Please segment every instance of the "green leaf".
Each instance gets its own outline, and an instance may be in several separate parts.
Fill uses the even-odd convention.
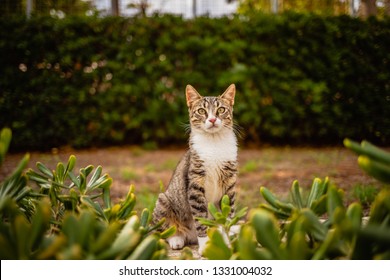
[[[321,241],[325,239],[327,232],[327,227],[319,221],[319,218],[315,215],[313,211],[309,209],[303,209],[300,214],[303,218],[304,216],[303,225],[306,231],[312,235],[316,240],[320,240]]]
[[[83,170],[82,173],[86,176],[84,177],[88,177],[91,172],[93,171],[94,167],[93,165],[88,165],[88,166],[82,169]]]
[[[72,172],[76,162],[76,157],[73,155],[71,155],[68,160],[68,162],[66,168],[66,173]]]
[[[230,226],[231,227],[234,225],[238,223],[236,222],[238,222],[240,218],[236,216],[228,222],[227,226],[230,230]]]
[[[31,223],[31,231],[29,235],[30,248],[34,249],[33,250],[37,249],[43,239],[44,239],[47,228],[48,228],[51,216],[51,210],[50,203],[48,199],[47,200],[45,199],[39,203],[35,213],[34,214]]]
[[[158,238],[156,235],[150,235],[139,244],[134,251],[128,258],[130,260],[150,260],[155,252],[157,248]]]
[[[262,187],[260,188],[260,192],[264,198],[270,205],[272,207],[276,209],[287,213],[291,213],[291,212],[295,207],[290,203],[285,203],[277,199],[272,192],[270,192],[267,188],[263,187]]]
[[[298,209],[302,209],[304,206],[302,200],[299,183],[298,182],[297,180],[294,180],[291,191],[293,201],[297,207]]]
[[[371,159],[377,161],[386,165],[390,164],[390,153],[387,152],[373,145],[367,141],[362,141],[361,144],[360,144],[349,139],[345,139],[344,141],[344,145],[355,152],[360,155],[366,156]]]
[[[252,227],[248,225],[244,225],[241,229],[239,234],[238,243],[238,248],[240,259],[245,260],[252,260],[259,259],[256,253],[257,248],[257,244],[254,238],[254,231]]]
[[[383,182],[386,183],[390,183],[390,164],[384,164],[380,162],[373,160],[370,158],[366,156],[359,156],[358,159],[358,163],[361,168],[370,175],[378,180]]]
[[[321,215],[325,213],[327,209],[327,194],[323,195],[318,199],[313,202],[311,206],[311,210],[318,215]]]
[[[320,245],[318,249],[315,252],[312,258],[313,260],[317,260],[326,259],[327,257],[328,252],[330,252],[337,244],[340,240],[340,237],[341,233],[339,229],[340,228],[333,228],[329,230],[327,235],[325,239]]]
[[[335,222],[334,221],[334,214],[337,208],[339,208],[343,209],[344,207],[341,194],[336,187],[332,185],[332,186],[329,187],[327,194],[327,209],[328,213],[331,223]]]
[[[37,162],[36,165],[39,170],[48,178],[53,179],[53,172],[43,164],[41,162]]]
[[[289,259],[298,260],[304,260],[309,258],[310,254],[310,249],[306,240],[306,235],[302,232],[298,232],[294,233],[289,244]]]
[[[120,209],[118,213],[118,217],[122,219],[127,219],[133,210],[136,203],[136,198],[134,194],[132,193],[128,193],[128,194],[125,201],[120,205]]]
[[[175,226],[171,226],[160,234],[160,238],[165,239],[172,236],[176,233],[176,228]]]
[[[278,218],[282,219],[286,219],[290,217],[290,213],[287,213],[279,209],[277,209],[272,206],[268,204],[261,204],[258,206],[262,209],[266,210],[271,213],[275,214]]]
[[[307,204],[306,204],[308,208],[311,208],[314,201],[318,199],[321,194],[321,186],[322,182],[319,178],[315,178],[312,184],[311,190],[308,197]]]
[[[86,179],[87,175],[86,174],[85,169],[81,169],[78,177],[80,181],[79,191],[84,194],[85,194],[86,188]]]
[[[27,153],[20,162],[16,168],[9,177],[7,177],[5,181],[1,184],[0,185],[0,198],[2,197],[9,196],[14,197],[18,195],[26,186],[26,176],[22,174],[23,170],[27,167],[29,160],[30,156]]]
[[[6,154],[9,148],[10,143],[12,138],[12,133],[11,129],[7,128],[3,128],[0,133],[0,167],[4,161]]]
[[[223,206],[229,206],[230,208],[230,200],[228,196],[229,195],[225,195],[222,197],[221,204],[221,208],[223,208]]]
[[[225,242],[223,237],[217,228],[211,228],[208,232],[209,240],[206,244],[206,246],[203,253],[204,256],[211,260],[229,260],[232,255],[232,253],[230,249]]]
[[[252,210],[250,214],[250,220],[251,224],[255,230],[256,238],[259,243],[270,251],[275,259],[284,259],[284,255],[280,247],[281,242],[279,237],[279,233],[280,229],[277,221],[273,215],[267,211],[261,209]]]
[[[102,171],[102,167],[100,166],[98,166],[92,176],[87,185],[87,189],[90,190],[88,189],[93,189],[94,186],[96,182],[100,177]]]
[[[271,191],[270,191],[266,188],[262,186],[261,188],[260,186],[260,192],[264,199],[273,207],[277,209],[279,208],[278,204],[276,202],[277,199],[276,198]]]
[[[103,200],[105,208],[110,208],[112,207],[110,191],[110,187],[107,187],[103,188]]]
[[[112,222],[114,223],[109,224],[107,228],[99,235],[97,240],[96,241],[92,243],[92,246],[91,251],[96,254],[98,254],[105,250],[107,250],[111,245],[117,236],[119,231],[121,228],[121,224],[118,222]]]
[[[149,227],[148,232],[151,232],[159,228],[166,222],[166,218],[162,218],[158,223]]]
[[[196,216],[196,220],[197,220],[202,224],[207,226],[212,227],[218,226],[218,223],[214,220],[210,220],[205,218],[197,217]]]
[[[66,176],[65,169],[65,168],[62,162],[59,162],[57,165],[56,171],[55,175],[56,173],[56,178],[55,178],[57,182],[62,183],[64,182]]]
[[[31,227],[29,223],[27,221],[22,215],[19,215],[15,217],[14,224],[14,231],[13,233],[16,240],[16,246],[18,257],[18,259],[28,259],[30,255],[30,235]]]
[[[150,217],[150,211],[146,208],[144,208],[141,215],[140,224],[142,227],[146,228]]]
[[[81,185],[80,178],[75,176],[74,174],[70,172],[71,173],[68,173],[69,176],[71,180],[78,189],[80,189]]]
[[[219,211],[215,205],[215,204],[210,202],[209,204],[208,202],[208,209],[211,215],[216,219],[217,219],[216,216],[218,215]]]
[[[105,215],[104,212],[99,204],[94,202],[87,196],[81,196],[80,199],[81,203],[87,206],[88,208],[93,210],[98,216],[99,217],[105,219]]]
[[[219,224],[224,225],[226,223],[227,217],[222,214],[221,212],[217,212],[215,215],[215,221]]]
[[[227,205],[222,205],[222,215],[227,218],[229,215],[231,211],[231,207]]]
[[[354,230],[359,230],[361,226],[362,218],[363,214],[362,213],[362,207],[360,203],[354,202],[348,206],[346,213],[346,215],[351,223]]]

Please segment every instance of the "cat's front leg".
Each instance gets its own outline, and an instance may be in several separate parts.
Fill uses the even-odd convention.
[[[187,196],[190,208],[191,213],[194,220],[194,225],[196,233],[198,243],[199,247],[199,253],[202,254],[206,243],[208,239],[206,231],[207,227],[199,222],[197,218],[207,218],[208,213],[205,184],[206,172],[203,161],[193,152],[191,159],[191,161],[188,172],[188,189]]]
[[[223,186],[224,192],[229,198],[231,210],[229,214],[229,218],[232,220],[235,214],[235,208],[236,192],[235,187],[237,179],[237,162],[235,161],[229,161],[227,162],[226,162],[223,168]],[[230,236],[234,235],[239,233],[240,227],[237,225],[233,225],[230,229],[229,236]]]
[[[192,215],[194,219],[194,223],[198,241],[199,249],[199,253],[202,254],[206,243],[208,239],[206,231],[207,227],[199,222],[197,218],[207,218],[208,211],[207,208],[207,201],[205,195],[205,190],[203,186],[198,182],[203,180],[196,180],[198,181],[191,182],[189,186],[188,199],[191,210]]]

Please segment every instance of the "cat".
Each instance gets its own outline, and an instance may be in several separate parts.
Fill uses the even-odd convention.
[[[202,254],[207,241],[206,226],[199,223],[196,217],[209,218],[208,203],[213,203],[218,207],[223,196],[227,194],[230,199],[231,209],[230,215],[234,214],[234,204],[236,195],[235,188],[237,176],[237,140],[234,129],[233,118],[233,108],[236,89],[232,83],[223,94],[217,97],[203,97],[189,84],[186,88],[186,99],[189,113],[190,123],[189,149],[179,162],[165,192],[159,194],[153,214],[153,223],[156,223],[163,218],[167,219],[161,230],[173,225],[177,226],[175,235],[167,239],[169,246],[173,249],[181,249],[186,245],[199,244],[199,253]]]

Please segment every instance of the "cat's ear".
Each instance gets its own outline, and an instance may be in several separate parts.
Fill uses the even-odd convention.
[[[186,96],[187,106],[190,107],[191,107],[194,102],[198,100],[202,99],[202,97],[191,85],[187,85],[186,88]]]
[[[226,90],[220,97],[221,98],[227,100],[229,102],[230,106],[232,106],[234,105],[234,101],[236,89],[234,84],[231,84]]]

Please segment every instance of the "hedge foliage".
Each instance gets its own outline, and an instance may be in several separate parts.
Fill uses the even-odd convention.
[[[245,134],[244,142],[291,144],[338,144],[346,137],[371,140],[375,143],[390,144],[390,20],[371,19],[366,21],[345,16],[335,17],[322,17],[311,15],[285,14],[281,15],[258,15],[252,18],[201,18],[187,20],[174,16],[157,16],[145,18],[124,18],[68,17],[61,19],[38,17],[28,20],[21,18],[0,18],[0,127],[10,126],[14,133],[13,149],[43,149],[63,145],[82,146],[121,144],[184,144],[187,136],[182,125],[188,122],[184,93],[185,86],[190,83],[204,95],[220,94],[230,83],[235,83],[238,89],[235,111],[235,118]]]

